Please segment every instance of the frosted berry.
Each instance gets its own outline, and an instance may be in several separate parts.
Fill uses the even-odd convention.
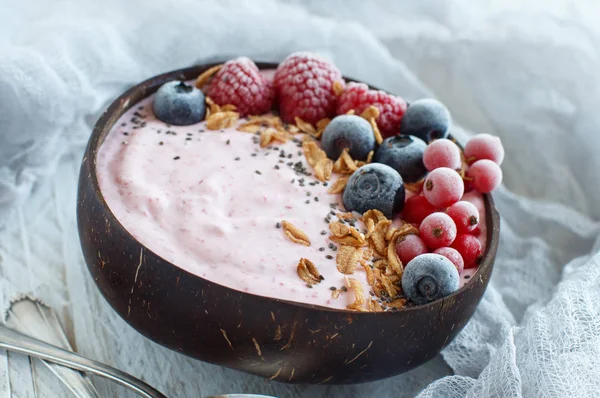
[[[272,105],[274,94],[273,88],[261,75],[258,68],[253,61],[246,57],[241,57],[226,62],[216,74],[211,79],[207,92],[208,96],[218,105],[223,105],[232,104],[236,106],[236,110],[242,116],[263,114],[269,111]]]
[[[390,167],[382,164],[375,163],[371,163],[357,169],[350,177],[344,190],[342,198],[346,210],[351,211],[356,211],[362,214],[368,210],[373,209],[379,210],[389,219],[402,210],[404,204],[405,196],[404,184],[399,173]]]
[[[434,99],[421,99],[411,103],[402,119],[400,126],[400,134],[413,135],[423,139],[426,143],[436,139],[447,138],[451,124],[451,117],[447,108],[440,102]]]
[[[274,85],[279,101],[279,109],[283,120],[288,123],[294,123],[296,116],[314,125],[321,119],[335,116],[337,99],[333,90],[333,84],[337,81],[343,84],[342,76],[337,67],[316,55],[308,52],[297,52],[289,55],[278,67],[275,73]]]
[[[463,271],[464,267],[464,261],[461,255],[457,250],[450,247],[444,247],[442,248],[436,249],[433,253],[441,255],[449,259],[455,266],[459,274]]]
[[[439,208],[445,208],[459,201],[464,192],[464,184],[462,178],[455,170],[446,167],[442,167],[431,171],[425,180],[423,188],[423,194],[431,204]]]
[[[337,114],[345,114],[350,110],[354,110],[355,114],[359,115],[367,108],[372,105],[378,108],[380,112],[376,122],[381,133],[385,138],[399,133],[400,121],[404,114],[407,107],[406,103],[403,99],[380,90],[370,90],[366,84],[352,82],[347,85],[345,90],[339,98],[337,108]]]
[[[423,161],[423,153],[427,146],[425,142],[418,138],[412,136],[396,135],[385,139],[377,149],[372,161],[385,164],[393,168],[400,173],[405,182],[416,182],[422,179],[426,175],[426,170]]]
[[[456,224],[458,233],[470,233],[479,225],[479,211],[475,205],[467,201],[459,201],[448,208],[446,212],[453,220]]]
[[[416,257],[407,264],[403,273],[401,282],[403,291],[406,296],[416,304],[424,304],[445,297],[458,290],[459,286],[459,275],[453,263],[445,257],[438,254],[426,253]]]
[[[428,171],[431,171],[437,168],[444,167],[455,169],[460,169],[462,165],[460,150],[454,142],[448,139],[437,139],[429,144],[424,151],[423,158],[423,162]]]
[[[436,212],[426,217],[420,225],[419,229],[421,238],[426,245],[431,249],[436,249],[442,247],[450,246],[454,241],[457,235],[457,231],[455,223],[447,214],[440,212]]]
[[[461,255],[464,261],[464,268],[476,268],[481,260],[482,251],[482,247],[481,243],[478,238],[472,235],[468,234],[458,234],[451,247],[457,250]]]
[[[410,234],[402,237],[397,240],[396,245],[396,250],[400,259],[403,264],[407,264],[409,262],[418,255],[423,254],[428,252],[428,248],[419,236],[414,234]]]
[[[436,212],[437,208],[428,202],[424,196],[419,195],[415,195],[406,200],[402,214],[402,218],[407,222],[415,224],[420,225],[424,218],[433,213]]]
[[[469,140],[465,146],[464,151],[465,157],[472,162],[478,160],[487,159],[501,165],[505,155],[503,146],[499,137],[484,133],[476,135]]]
[[[328,124],[323,133],[321,140],[321,147],[330,159],[337,160],[344,148],[348,148],[350,156],[356,160],[365,160],[370,152],[375,149],[375,140],[371,124],[363,118],[355,115],[341,115],[336,117]]]
[[[467,176],[473,180],[469,181],[474,189],[481,193],[487,193],[491,192],[499,186],[502,180],[502,170],[496,163],[490,160],[485,159],[479,160],[472,164],[467,171]]]
[[[191,125],[199,122],[205,117],[205,97],[202,91],[181,81],[172,81],[164,84],[159,88],[154,97],[153,104],[153,110],[157,118],[166,123],[174,125]]]

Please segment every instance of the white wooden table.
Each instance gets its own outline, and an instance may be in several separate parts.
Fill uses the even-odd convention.
[[[260,393],[284,397],[411,397],[435,379],[449,373],[447,365],[439,358],[412,372],[383,381],[353,386],[306,386],[286,385],[195,360],[169,350],[147,339],[126,324],[109,306],[100,294],[87,271],[80,250],[75,218],[76,191],[80,151],[62,162],[57,173],[41,185],[23,207],[11,216],[8,228],[0,234],[0,305],[4,311],[14,298],[26,293],[40,299],[52,307],[60,317],[71,342],[81,354],[119,368],[145,380],[171,397],[199,397],[215,394],[239,392]],[[52,373],[39,361],[16,354],[0,351],[0,397],[69,397],[70,393]],[[94,377],[94,382],[102,397],[132,397],[136,395],[113,383]]]

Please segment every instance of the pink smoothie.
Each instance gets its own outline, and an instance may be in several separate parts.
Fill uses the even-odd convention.
[[[334,308],[343,309],[355,300],[350,290],[333,300],[330,287],[340,288],[346,284],[344,276],[337,270],[335,260],[337,245],[330,243],[327,217],[335,222],[336,209],[343,210],[341,195],[327,194],[327,186],[311,177],[296,174],[297,161],[312,174],[312,169],[307,165],[299,142],[276,143],[270,148],[260,148],[255,135],[231,129],[212,131],[206,129],[204,123],[188,126],[168,126],[154,117],[151,96],[138,104],[120,118],[99,150],[97,161],[97,173],[102,194],[115,216],[128,231],[151,251],[180,268],[211,281],[234,289],[259,295]],[[296,266],[302,256],[312,261],[326,279],[310,288],[297,276]],[[288,241],[278,223],[285,219],[302,229],[312,241],[310,248]],[[362,281],[365,293],[370,291],[365,272],[358,268],[352,277]],[[485,214],[481,197],[471,195],[481,214]],[[461,285],[473,274],[475,270],[466,270],[461,276]],[[482,216],[481,236],[485,238],[485,221]],[[364,227],[357,221],[360,230]]]

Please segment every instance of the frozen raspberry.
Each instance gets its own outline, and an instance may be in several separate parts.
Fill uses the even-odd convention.
[[[481,243],[478,238],[472,235],[468,234],[458,234],[455,239],[451,246],[453,248],[457,250],[461,255],[464,261],[464,268],[472,268],[477,267],[480,261],[481,261],[482,247]]]
[[[430,172],[424,183],[423,194],[431,204],[439,208],[444,208],[450,206],[460,200],[464,192],[464,184],[462,179],[458,173],[454,170],[446,167],[441,167]]]
[[[207,92],[209,97],[218,105],[232,104],[236,106],[236,110],[242,117],[248,115],[258,115],[268,112],[271,108],[274,95],[274,92],[270,84],[260,75],[259,70],[252,60],[246,57],[241,57],[226,62],[216,74],[212,78]]]
[[[467,176],[473,180],[470,181],[473,188],[480,193],[487,193],[491,192],[499,186],[502,180],[502,169],[494,162],[487,159],[479,160],[472,164],[467,171]]]
[[[419,195],[415,195],[406,200],[402,214],[402,218],[407,222],[419,225],[423,220],[424,218],[433,213],[437,210],[436,207],[429,203],[425,197]]]
[[[464,150],[465,156],[471,162],[478,160],[487,159],[492,161],[500,165],[504,158],[505,152],[499,137],[488,134],[478,134],[470,139],[467,143]]]
[[[347,85],[346,89],[338,99],[337,110],[337,114],[344,114],[353,109],[358,116],[367,108],[372,105],[377,107],[380,113],[376,121],[380,131],[384,138],[395,135],[399,133],[400,125],[400,121],[407,108],[406,102],[401,98],[379,90],[370,90],[366,84],[352,82]]]
[[[410,234],[403,237],[397,240],[396,246],[396,250],[400,259],[403,264],[406,264],[410,261],[415,257],[421,254],[427,253],[428,251],[427,247],[420,237],[416,235]]]
[[[337,98],[333,90],[333,84],[337,81],[344,83],[340,71],[332,64],[309,52],[297,52],[288,56],[277,68],[274,79],[274,85],[279,101],[280,112],[284,121],[290,123],[294,122],[295,117],[299,117],[305,121],[314,124],[324,118],[335,116]]]
[[[423,158],[423,162],[428,171],[431,171],[437,168],[444,167],[455,169],[460,169],[462,165],[460,150],[454,142],[448,139],[438,139],[429,144],[424,151]]]
[[[441,255],[449,259],[455,266],[460,275],[464,268],[464,261],[461,255],[457,250],[450,247],[444,247],[442,248],[436,249],[433,253]]]
[[[446,212],[453,220],[457,227],[457,231],[460,233],[470,233],[479,225],[479,211],[475,205],[467,201],[459,201],[448,208]]]
[[[457,235],[457,231],[455,223],[447,214],[440,212],[436,212],[426,217],[421,224],[419,228],[420,232],[420,236],[423,241],[430,249],[434,249],[449,246],[453,243]]]

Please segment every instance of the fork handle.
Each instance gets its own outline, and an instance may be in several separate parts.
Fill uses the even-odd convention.
[[[122,371],[101,363],[84,357],[76,353],[54,346],[21,333],[0,324],[0,348],[38,358],[80,371],[100,376],[109,379],[122,385],[134,391],[144,398],[167,398],[164,394],[142,381]]]

